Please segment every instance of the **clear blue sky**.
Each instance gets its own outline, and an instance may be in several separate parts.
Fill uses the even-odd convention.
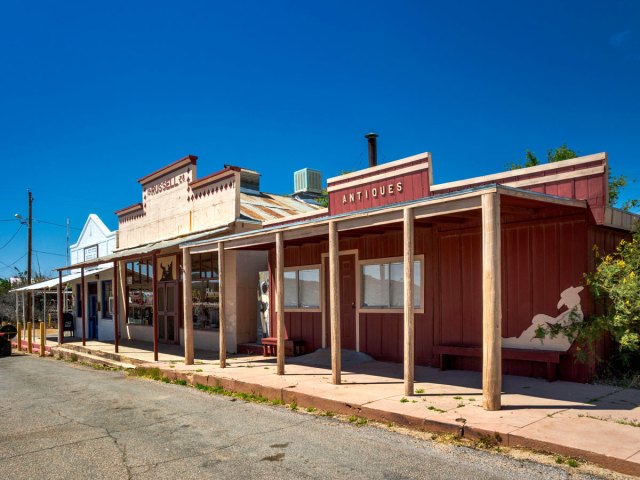
[[[99,2],[3,0],[0,5],[0,156],[3,172],[0,220],[0,248],[20,226],[12,215],[27,213],[27,188],[33,189],[35,219],[81,227],[89,213],[97,213],[111,229],[117,226],[113,211],[141,200],[141,191],[136,179],[187,154],[198,154],[201,177],[230,163],[261,171],[263,191],[291,192],[293,171],[303,167],[319,168],[325,177],[367,165],[364,132],[378,131],[381,162],[425,151],[433,152],[436,183],[500,171],[510,162],[522,159],[527,148],[543,157],[548,149],[565,143],[582,154],[607,151],[614,173],[640,178],[640,1],[377,2],[373,1],[301,2],[120,1]],[[35,222],[34,248],[39,252],[33,266],[45,273],[65,263],[65,228]],[[27,252],[25,228],[0,253],[0,277],[12,275],[11,264]],[[626,194],[640,198],[640,186],[636,183]],[[14,264],[24,270],[26,257]],[[80,231],[72,229],[72,244]]]

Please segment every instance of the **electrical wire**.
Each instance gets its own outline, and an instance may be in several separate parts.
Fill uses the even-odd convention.
[[[27,256],[27,253],[24,254],[16,260],[10,264],[6,264],[6,263],[0,260],[0,263],[4,265],[5,266],[1,269],[12,268],[13,268],[16,263],[17,263],[25,257]]]
[[[67,225],[64,225],[52,222],[36,219],[33,220],[37,223],[42,223],[57,226],[65,228],[67,228]],[[70,226],[69,227],[70,229],[77,230],[81,230],[81,228]]]
[[[32,250],[35,252],[48,255],[51,255],[65,257],[67,256],[64,254],[55,253],[51,252],[47,252],[38,250]]]
[[[0,250],[4,249],[5,247],[9,245],[19,232],[23,226],[23,224],[20,224],[20,225],[16,231],[10,239],[1,247],[0,246]]]

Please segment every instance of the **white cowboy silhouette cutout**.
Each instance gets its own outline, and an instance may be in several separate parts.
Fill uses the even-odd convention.
[[[567,309],[556,317],[551,317],[544,314],[538,314],[533,317],[532,324],[518,337],[502,338],[502,346],[506,348],[525,349],[535,349],[561,351],[567,351],[571,346],[570,340],[564,335],[560,333],[552,339],[548,336],[541,338],[536,338],[536,330],[541,326],[556,324],[565,325],[570,324],[572,315],[574,321],[582,321],[584,317],[580,304],[581,300],[579,294],[584,288],[571,286],[562,292],[557,307],[559,309],[566,305]]]

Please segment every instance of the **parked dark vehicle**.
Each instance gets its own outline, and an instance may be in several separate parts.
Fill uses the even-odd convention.
[[[17,330],[15,326],[11,324],[8,324],[0,327],[0,357],[9,356],[11,355],[11,340],[17,335]]]

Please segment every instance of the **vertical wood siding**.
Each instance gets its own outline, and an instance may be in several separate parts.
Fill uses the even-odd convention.
[[[555,317],[561,312],[557,307],[561,292],[568,287],[583,285],[583,273],[594,268],[592,248],[596,244],[605,252],[612,251],[626,234],[608,229],[589,226],[586,218],[574,217],[505,224],[502,231],[503,337],[518,336],[530,326],[533,316],[542,313]],[[479,228],[422,227],[415,230],[415,255],[424,254],[424,313],[415,313],[416,364],[439,366],[439,359],[433,355],[433,345],[446,344],[481,345],[482,331],[481,233]],[[402,361],[403,313],[368,313],[362,310],[359,316],[360,350],[380,360]],[[340,251],[358,249],[360,260],[402,256],[402,231],[390,231],[382,234],[366,234],[359,238],[344,238],[340,240]],[[317,312],[286,313],[286,337],[306,340],[308,351],[321,347],[322,315]],[[321,264],[321,254],[328,251],[328,241],[285,247],[285,267]],[[584,382],[593,378],[594,365],[575,362],[575,345],[560,363],[560,379]],[[546,366],[523,361],[504,361],[504,374],[546,377]],[[455,368],[481,370],[481,359],[461,358],[452,360]],[[581,294],[583,312],[589,316],[595,309],[586,288]],[[605,352],[609,347],[604,341],[598,351]],[[274,264],[275,256],[273,250],[269,256],[270,265]],[[272,329],[275,328],[275,316],[272,311]]]

